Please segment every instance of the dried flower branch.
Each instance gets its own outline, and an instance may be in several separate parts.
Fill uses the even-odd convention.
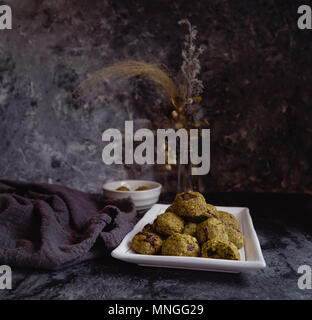
[[[175,100],[180,94],[177,86],[172,78],[161,68],[156,65],[148,63],[142,61],[126,60],[114,64],[105,68],[98,70],[87,79],[78,86],[74,93],[78,93],[81,91],[85,91],[89,88],[100,84],[106,79],[114,79],[123,81],[136,76],[141,76],[145,78],[154,82],[159,90],[161,95],[165,91],[171,100]]]
[[[203,91],[204,86],[202,81],[197,78],[197,77],[200,72],[201,68],[199,60],[199,57],[203,52],[206,48],[203,44],[196,48],[196,40],[198,32],[196,26],[192,26],[188,19],[183,19],[178,22],[180,24],[186,24],[188,27],[189,34],[185,35],[184,48],[182,51],[182,55],[183,61],[182,65],[181,70],[186,80],[187,89],[184,92],[184,99],[186,100],[200,95]]]

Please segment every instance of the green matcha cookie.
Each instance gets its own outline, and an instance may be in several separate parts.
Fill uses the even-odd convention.
[[[212,217],[216,218],[217,217],[216,214],[217,210],[216,207],[211,204],[206,204],[206,211],[202,214],[196,217],[191,218],[191,217],[185,219],[192,220],[198,223],[203,221],[207,219],[208,218],[212,218]]]
[[[163,243],[163,245],[161,251],[162,255],[179,256],[190,256],[195,257],[199,256],[200,252],[200,248],[198,244],[197,239],[189,235],[185,234],[183,234],[175,233],[166,239]]]
[[[155,228],[158,233],[165,235],[171,235],[175,233],[180,233],[183,231],[184,227],[184,222],[182,218],[171,212],[166,212],[164,213],[159,215],[156,220],[155,224]]]
[[[164,211],[167,212],[171,212],[175,213],[174,208],[174,207],[175,206],[171,205]]]
[[[238,250],[236,246],[232,243],[228,241],[223,241],[216,239],[211,239],[213,240],[209,240],[203,244],[201,251],[201,255],[202,257],[218,259],[240,260],[240,255]]]
[[[196,237],[196,234],[197,224],[193,222],[190,222],[186,224],[183,231],[183,234],[187,234],[192,236],[195,237]]]
[[[124,186],[122,186],[116,189],[118,191],[130,191],[130,189]]]
[[[207,215],[207,205],[205,199],[199,192],[187,191],[182,193],[177,194],[173,203],[175,213],[180,216],[196,221],[197,220],[204,220]]]
[[[225,224],[233,226],[235,229],[240,230],[240,226],[238,222],[234,216],[234,215],[231,214],[227,212],[223,211],[217,211],[215,214],[218,219],[219,219]]]
[[[239,249],[244,246],[244,237],[242,233],[241,232],[230,225],[225,225],[226,231],[230,242],[231,242]]]
[[[131,247],[134,251],[141,254],[152,255],[157,253],[160,249],[162,245],[162,240],[157,234],[150,232],[138,232],[140,233],[136,234],[132,240]]]
[[[150,188],[146,186],[139,186],[139,187],[134,190],[137,191],[141,191],[150,190]]]
[[[224,241],[228,241],[228,236],[224,225],[219,219],[213,218],[208,218],[208,219],[198,225],[196,234],[198,239],[200,243],[203,243],[210,239],[218,239]]]
[[[207,213],[209,217],[217,217],[217,211],[218,211],[214,205],[210,204],[207,203],[206,205]]]
[[[155,226],[156,222],[156,219],[153,223],[149,223],[144,226],[142,230],[142,232],[155,232],[156,230]]]

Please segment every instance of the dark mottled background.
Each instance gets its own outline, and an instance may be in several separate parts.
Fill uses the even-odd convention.
[[[10,0],[13,10],[13,30],[0,31],[0,176],[4,178],[60,183],[86,191],[98,191],[105,180],[130,177],[156,179],[165,184],[167,190],[175,190],[175,174],[166,172],[162,167],[145,166],[141,167],[105,166],[101,159],[102,148],[101,133],[109,127],[123,128],[124,120],[135,119],[136,127],[149,126],[148,109],[156,103],[155,93],[151,87],[135,80],[123,84],[105,83],[91,102],[77,104],[72,97],[72,90],[91,73],[108,64],[124,58],[131,58],[166,64],[169,68],[178,70],[181,63],[181,49],[186,28],[177,24],[178,20],[185,17],[198,27],[200,42],[207,45],[208,49],[202,57],[202,78],[206,86],[203,103],[211,123],[212,142],[211,151],[211,172],[203,178],[208,191],[237,191],[312,192],[311,174],[312,142],[311,74],[312,31],[297,30],[297,1],[285,0],[236,0],[170,1],[142,0],[128,1]]]

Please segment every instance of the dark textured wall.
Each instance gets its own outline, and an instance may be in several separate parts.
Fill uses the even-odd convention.
[[[156,179],[165,184],[168,191],[175,188],[174,173],[167,173],[163,168],[147,166],[139,167],[105,166],[101,159],[102,148],[101,133],[109,127],[122,128],[125,120],[134,119],[137,127],[149,125],[148,110],[155,102],[155,93],[149,86],[145,86],[134,80],[123,84],[105,83],[91,102],[77,104],[72,97],[72,90],[90,73],[108,64],[124,58],[130,58],[163,63],[176,71],[181,63],[181,49],[185,28],[177,24],[178,20],[185,17],[198,27],[200,41],[209,47],[202,57],[202,78],[206,86],[203,103],[211,123],[212,144],[211,149],[211,171],[204,179],[208,191],[261,191],[312,192],[311,171],[312,139],[311,74],[312,31],[301,31],[296,28],[298,1],[222,0],[188,1],[124,1],[12,0],[13,16],[13,30],[0,31],[0,177],[5,178],[60,183],[86,191],[98,191],[103,181],[126,177]]]

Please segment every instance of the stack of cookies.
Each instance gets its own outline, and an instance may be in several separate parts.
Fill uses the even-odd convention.
[[[238,249],[244,246],[244,237],[240,231],[240,227],[238,222],[232,214],[224,211],[219,211],[211,204],[206,203],[205,198],[199,192],[188,191],[177,194],[172,205],[168,207],[166,211],[158,216],[153,223],[145,226],[142,231],[135,235],[131,244],[132,249],[137,253],[150,255],[157,254],[176,256],[206,257],[211,258],[221,259],[240,260],[240,255]]]

